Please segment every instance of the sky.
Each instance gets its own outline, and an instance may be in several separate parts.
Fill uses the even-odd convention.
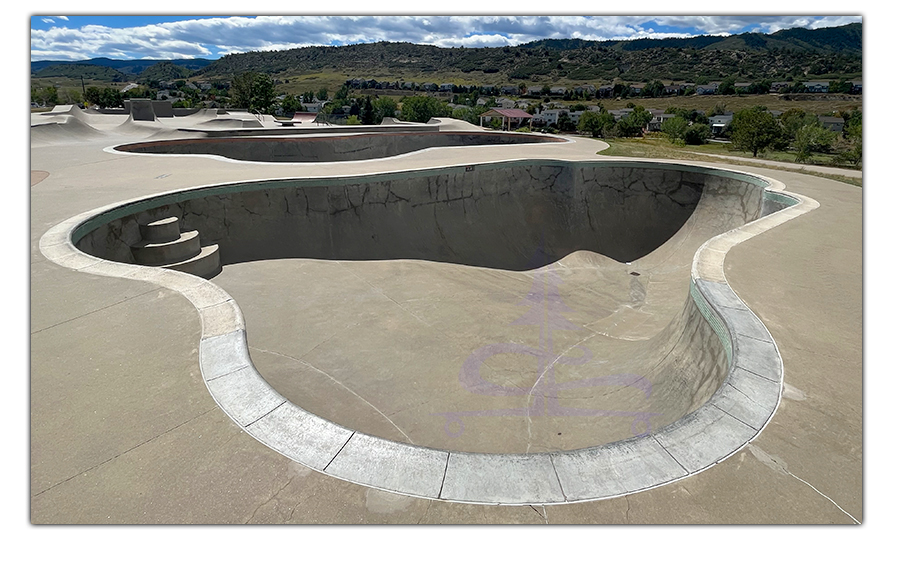
[[[658,16],[651,15],[555,16],[542,15],[520,16],[460,15],[274,16],[59,15],[30,14],[31,61],[48,60],[72,61],[103,57],[118,59],[171,59],[194,58],[217,59],[227,54],[251,51],[280,50],[317,45],[337,46],[380,41],[399,41],[447,47],[492,47],[521,44],[544,38],[579,38],[591,40],[612,40],[737,34],[747,32],[769,33],[793,27],[816,28],[837,26],[862,21],[862,15],[799,16],[793,15],[680,15]]]

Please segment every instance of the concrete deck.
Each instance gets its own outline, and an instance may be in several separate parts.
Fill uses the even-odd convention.
[[[136,280],[117,279],[68,270],[44,258],[38,242],[51,227],[79,213],[122,200],[193,186],[263,178],[344,175],[524,158],[600,160],[597,141],[581,140],[568,144],[438,149],[377,161],[303,165],[236,163],[198,157],[157,157],[115,154],[102,150],[110,145],[147,138],[146,130],[91,117],[92,131],[56,134],[31,143],[31,520],[35,523],[673,523],[851,523],[862,520],[862,195],[855,186],[793,173],[724,165],[778,179],[791,191],[817,200],[820,208],[734,246],[725,257],[724,273],[735,292],[763,320],[783,357],[785,390],[774,419],[752,443],[715,467],[666,486],[613,499],[568,505],[526,506],[469,505],[399,495],[343,481],[309,469],[262,445],[227,418],[210,396],[200,372],[199,347],[202,327],[195,308],[179,294]],[[248,263],[225,267],[220,282],[246,310],[249,337],[264,338],[250,349],[255,363],[276,373],[293,355],[276,347],[296,345],[283,329],[251,337],[277,313],[256,300],[261,293],[241,278]],[[589,426],[565,427],[572,442],[552,443],[550,428],[542,428],[541,451],[579,447]],[[344,399],[346,424],[385,424],[385,417]],[[270,282],[295,278],[289,265],[273,261],[254,264],[254,276],[264,271]],[[310,265],[317,279],[328,279],[328,264]],[[358,270],[356,278],[386,277],[377,271]],[[532,443],[508,444],[500,434],[497,443],[515,449]],[[383,432],[399,429],[389,416]]]

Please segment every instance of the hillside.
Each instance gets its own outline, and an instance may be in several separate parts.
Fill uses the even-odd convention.
[[[468,74],[473,83],[546,82],[678,80],[701,82],[729,76],[750,80],[784,80],[862,76],[862,29],[860,23],[837,28],[786,30],[769,35],[745,34],[729,37],[704,36],[685,39],[647,39],[599,42],[576,39],[548,39],[513,47],[491,48],[443,48],[405,43],[384,42],[337,47],[312,47],[274,52],[256,52],[228,55],[212,63],[201,72],[202,76],[223,78],[251,70],[259,70],[283,76],[331,71],[344,73],[349,77],[389,76],[398,79],[412,76]]]
[[[136,80],[141,82],[192,77],[202,80],[227,79],[247,71],[261,71],[283,80],[305,75],[308,80],[326,78],[337,84],[349,78],[371,78],[418,81],[452,81],[459,84],[507,84],[532,83],[569,85],[578,83],[645,82],[652,80],[689,81],[699,83],[731,77],[741,81],[775,80],[856,79],[862,76],[862,25],[857,23],[835,28],[783,30],[772,34],[747,33],[728,37],[704,36],[680,39],[642,39],[627,41],[589,41],[578,39],[547,39],[512,47],[484,48],[445,48],[407,43],[382,42],[334,47],[310,47],[286,50],[232,54],[215,61],[201,59],[169,61],[117,61],[102,59],[72,63],[45,61],[32,63],[33,77],[78,76],[84,69],[71,70],[73,66],[88,65],[110,69],[109,80]]]

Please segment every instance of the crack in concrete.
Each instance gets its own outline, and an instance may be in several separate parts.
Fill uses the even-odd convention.
[[[783,460],[767,453],[757,445],[749,444],[748,448],[755,458],[773,470],[790,476],[801,482],[809,487],[821,496],[829,501],[843,513],[849,517],[857,524],[862,523],[845,510],[836,502],[807,481],[797,476],[790,471]]]
[[[392,421],[390,417],[370,402],[345,385],[339,380],[329,374],[325,371],[304,360],[285,354],[248,345],[248,348],[258,351],[290,359],[310,368],[330,379],[333,382],[346,390],[373,409],[393,426],[401,434],[407,439],[410,444],[416,444],[403,430]]]
[[[177,429],[213,411],[221,411],[217,404],[214,407],[202,412],[191,418],[159,434],[129,448],[87,469],[81,470],[77,473],[42,490],[31,497],[36,498],[44,493],[81,475],[84,475],[98,468],[103,465],[113,461],[120,457]]]
[[[292,476],[282,487],[273,494],[264,502],[258,505],[248,519],[243,523],[247,524],[251,522],[254,518],[259,510],[260,509],[271,502],[274,499],[294,480],[295,476]],[[290,520],[282,518],[283,522],[284,521]]]

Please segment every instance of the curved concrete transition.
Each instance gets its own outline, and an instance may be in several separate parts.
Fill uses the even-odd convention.
[[[332,134],[289,138],[268,136],[260,137],[232,137],[162,140],[125,144],[114,147],[114,151],[143,154],[188,155],[211,155],[236,160],[256,162],[332,162],[365,160],[391,157],[431,148],[565,142],[563,138],[546,135],[476,131],[401,132],[360,134]]]
[[[244,431],[292,460],[336,478],[406,495],[457,502],[514,505],[568,503],[610,498],[666,484],[703,471],[742,448],[763,430],[781,401],[782,362],[772,335],[726,284],[722,265],[730,247],[819,206],[814,200],[784,192],[781,183],[744,173],[673,163],[610,161],[583,162],[539,159],[354,176],[258,180],[183,189],[106,206],[77,215],[50,229],[40,240],[40,250],[50,261],[86,273],[147,281],[180,293],[198,309],[203,329],[199,348],[202,377],[215,401]],[[198,234],[202,244],[217,244],[224,268],[214,283],[185,273],[136,265],[130,249],[140,240],[140,226],[173,217]],[[247,298],[264,321],[276,308],[289,308],[299,341],[309,332],[324,334],[337,316],[351,317],[353,327],[307,343],[302,359],[247,344],[254,336],[238,304]],[[266,268],[299,261],[292,298],[260,303]],[[373,278],[390,273],[414,289],[402,303],[383,291],[371,292]],[[368,422],[340,400],[348,392],[378,411],[380,423]],[[396,401],[388,413],[366,401],[367,392],[385,392]],[[418,322],[394,315],[397,306]],[[371,304],[375,298],[390,301],[383,309]],[[314,382],[323,374],[332,380],[331,386]],[[261,359],[274,369],[256,368]]]

